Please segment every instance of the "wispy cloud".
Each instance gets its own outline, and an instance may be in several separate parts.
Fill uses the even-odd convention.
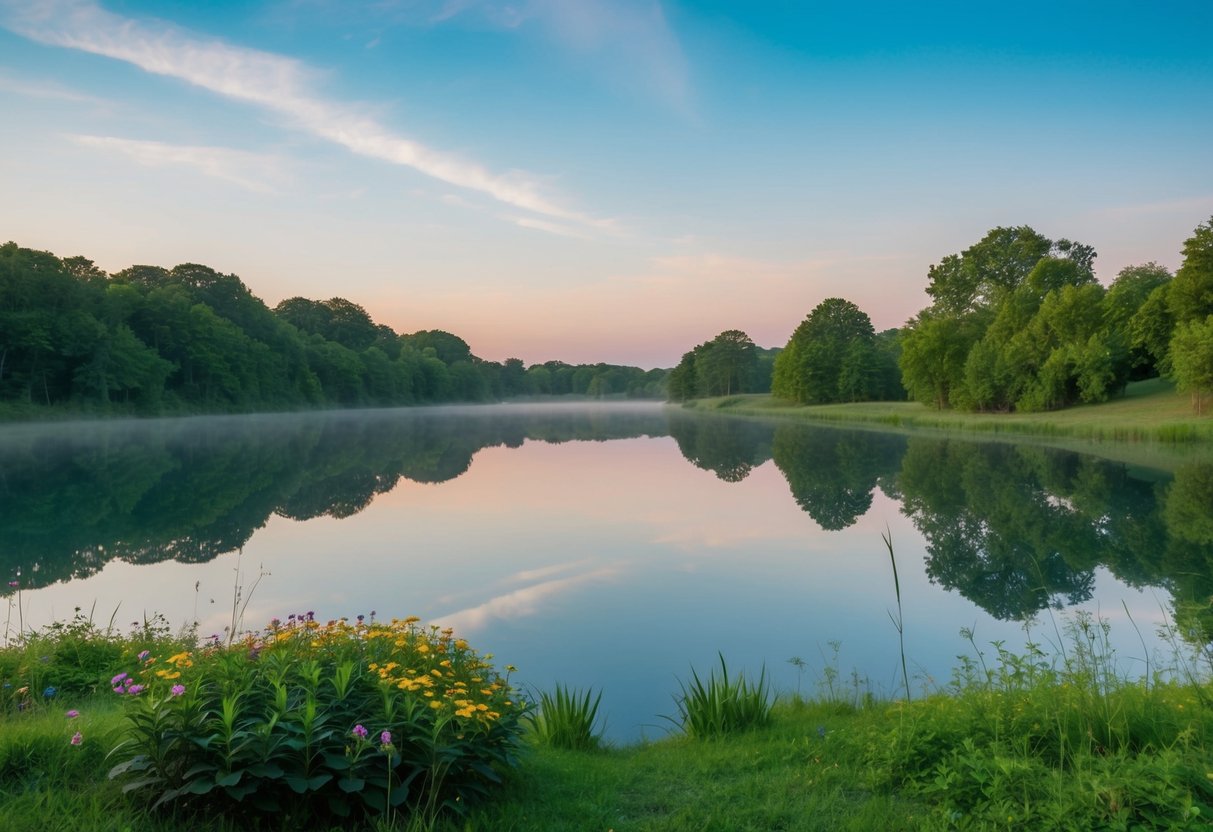
[[[586,239],[588,235],[575,228],[546,220],[532,217],[516,216],[510,218],[517,226],[528,229],[541,231],[547,233],[579,239]]]
[[[670,25],[661,2],[654,0],[523,0],[519,2],[500,2],[496,0],[441,0],[429,15],[428,23],[442,23],[461,16],[476,15],[498,28],[520,30],[534,26],[561,48],[595,64],[595,71],[608,78],[620,80],[628,87],[657,97],[685,114],[692,110],[688,64],[679,40]]]
[[[44,100],[55,100],[74,103],[108,107],[114,104],[110,101],[82,93],[56,83],[37,80],[26,79],[0,74],[0,92],[6,92],[29,98]]]
[[[610,223],[564,206],[544,192],[538,178],[521,171],[493,172],[476,162],[430,147],[396,133],[352,106],[327,99],[314,91],[319,74],[298,60],[198,36],[165,22],[130,19],[108,12],[90,0],[51,0],[34,4],[0,0],[0,25],[39,43],[69,48],[128,62],[150,73],[174,78],[234,100],[251,104],[285,117],[302,131],[337,144],[358,155],[408,167],[447,183],[488,195],[498,201],[535,214],[591,228],[609,227]]]
[[[468,633],[481,629],[497,620],[514,620],[537,613],[544,602],[588,584],[608,580],[616,576],[617,570],[610,568],[603,568],[573,576],[545,581],[494,597],[479,605],[438,617],[432,622],[443,627],[451,627],[461,633]]]
[[[185,166],[206,176],[226,181],[255,192],[269,192],[274,190],[269,180],[281,179],[280,162],[273,156],[219,147],[175,145],[161,142],[89,135],[77,135],[68,137],[79,145],[121,154],[146,167]]]

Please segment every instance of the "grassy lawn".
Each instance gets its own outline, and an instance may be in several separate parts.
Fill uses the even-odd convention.
[[[1188,397],[1175,392],[1173,384],[1160,378],[1128,385],[1125,395],[1109,402],[1038,413],[971,413],[937,410],[915,402],[867,402],[824,405],[796,405],[764,395],[748,395],[696,400],[684,406],[690,409],[727,414],[794,419],[910,431],[966,432],[991,436],[1028,437],[1089,442],[1144,442],[1178,444],[1213,442],[1213,416],[1194,416]]]

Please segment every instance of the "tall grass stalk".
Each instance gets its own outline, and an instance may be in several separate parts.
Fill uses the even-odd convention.
[[[896,601],[897,605],[897,614],[895,618],[890,611],[889,615],[899,636],[899,650],[907,702],[911,700],[911,693],[906,661],[904,641],[904,625],[902,605],[899,581],[891,535],[891,531],[887,528],[882,534],[882,539],[887,549],[892,566]]]

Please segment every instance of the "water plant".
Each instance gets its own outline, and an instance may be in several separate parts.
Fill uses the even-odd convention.
[[[538,695],[537,710],[527,717],[534,737],[540,743],[551,747],[572,750],[591,750],[597,748],[601,741],[601,732],[596,726],[602,693],[601,689],[595,696],[591,687],[583,691],[557,684],[552,692],[540,691]]]
[[[665,717],[690,736],[700,738],[716,737],[765,725],[770,722],[773,698],[764,667],[757,680],[752,682],[741,671],[731,680],[723,654],[718,654],[720,663],[720,676],[713,669],[705,682],[692,667],[690,682],[679,682],[681,692],[673,697],[678,712],[676,717]]]

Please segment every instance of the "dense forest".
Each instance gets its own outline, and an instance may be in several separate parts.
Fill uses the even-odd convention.
[[[479,359],[462,338],[439,329],[402,334],[374,321],[362,307],[341,297],[322,301],[294,297],[271,309],[236,276],[192,263],[168,269],[140,264],[110,275],[83,257],[59,258],[50,253],[25,249],[11,242],[0,246],[0,412],[25,413],[56,406],[89,413],[237,412],[307,408],[406,405],[445,402],[483,402],[521,396],[662,397],[667,371],[601,364],[571,365],[556,360],[528,367],[516,357],[501,363]]]
[[[899,329],[876,333],[867,314],[843,298],[827,298],[809,313],[781,351],[761,351],[743,331],[731,330],[687,353],[668,379],[670,400],[768,391],[780,398],[807,404],[911,398],[933,407],[996,412],[1047,410],[1105,400],[1123,391],[1129,381],[1161,376],[1172,378],[1180,391],[1190,392],[1195,411],[1202,414],[1213,391],[1213,219],[1197,227],[1183,247],[1183,263],[1175,275],[1154,262],[1124,268],[1108,288],[1095,280],[1093,247],[1066,239],[1050,240],[1027,226],[993,229],[974,245],[929,267],[927,292],[933,301]]]

